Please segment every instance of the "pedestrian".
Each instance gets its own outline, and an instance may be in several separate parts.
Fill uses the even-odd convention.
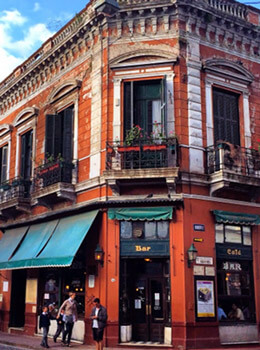
[[[64,310],[61,310],[60,316],[57,315],[56,317],[57,325],[57,329],[55,334],[53,338],[53,339],[56,344],[57,339],[62,332],[62,337],[64,333],[64,319],[63,321],[64,314]]]
[[[41,316],[40,314],[39,326],[40,330],[42,327],[43,331],[43,335],[41,344],[40,344],[42,347],[49,348],[48,343],[48,333],[50,324],[50,320],[48,312],[48,308],[47,306],[43,306]]]
[[[74,324],[77,320],[78,319],[77,306],[76,299],[75,301],[76,293],[74,292],[70,292],[69,294],[69,298],[63,302],[63,303],[60,308],[57,316],[59,317],[61,314],[62,310],[64,310],[64,315],[63,319],[65,323],[65,330],[63,333],[62,342],[65,346],[65,343],[68,347],[72,346],[70,344],[72,332]],[[67,336],[67,340],[66,342],[66,338]]]
[[[96,343],[96,350],[102,350],[103,348],[103,333],[107,323],[107,311],[105,307],[100,304],[100,299],[95,297],[94,302],[95,306],[92,310],[90,317],[93,321],[92,324],[93,338]]]

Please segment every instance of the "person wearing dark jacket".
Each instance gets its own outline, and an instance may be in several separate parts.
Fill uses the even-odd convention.
[[[92,324],[93,338],[96,343],[96,350],[103,350],[103,333],[107,323],[107,311],[105,307],[100,304],[100,299],[95,297],[94,302],[95,306],[92,310],[90,317],[93,321]]]
[[[64,311],[62,310],[59,316],[56,317],[57,325],[57,329],[55,334],[53,338],[53,339],[56,344],[57,339],[62,332],[62,336],[63,335],[64,331],[64,323],[65,323],[63,319],[64,315]]]
[[[43,306],[41,316],[40,314],[39,325],[40,330],[42,327],[43,331],[43,335],[41,344],[40,344],[42,347],[49,348],[48,344],[48,340],[47,340],[50,323],[50,318],[48,312],[48,308],[47,306]]]

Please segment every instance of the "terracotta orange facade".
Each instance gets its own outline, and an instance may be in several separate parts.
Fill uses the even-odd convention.
[[[260,168],[259,144],[260,130],[259,32],[260,11],[232,0],[184,1],[157,1],[105,0],[91,2],[74,18],[0,84],[0,229],[0,329],[5,332],[28,334],[39,333],[38,319],[42,306],[52,304],[57,309],[72,290],[77,293],[79,321],[75,323],[73,339],[92,344],[90,313],[94,298],[98,296],[108,312],[108,323],[104,338],[107,346],[119,346],[124,342],[130,346],[163,344],[171,348],[199,348],[231,344],[259,342],[260,302],[259,278]],[[50,336],[55,330],[55,321],[51,322]]]

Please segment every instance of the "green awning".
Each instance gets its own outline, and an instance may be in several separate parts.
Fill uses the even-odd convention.
[[[70,266],[80,246],[88,232],[92,224],[98,213],[98,209],[90,212],[64,218],[61,219],[54,233],[50,239],[47,245],[37,258],[34,263],[34,267],[55,266]]]
[[[155,220],[167,220],[172,219],[172,212],[173,208],[171,207],[147,207],[145,208],[117,208],[109,209],[108,211],[108,215],[109,219],[126,220],[142,220],[142,221],[146,220],[150,221]]]
[[[213,215],[214,213],[216,222],[221,223],[225,223],[243,225],[256,225],[260,224],[260,216],[255,214],[238,213],[219,210],[213,210]]]
[[[36,224],[31,226],[25,236],[23,241],[21,245],[17,251],[11,259],[7,262],[0,263],[0,269],[7,268],[12,269],[29,267],[33,266],[34,259],[37,259],[37,256],[46,245],[59,221],[55,220],[46,223]],[[0,245],[1,247],[1,240]]]
[[[35,267],[57,267],[70,266],[80,246],[88,232],[92,224],[98,213],[98,209],[90,212],[67,217],[59,220],[54,220],[47,223],[32,225],[17,251],[11,259],[0,259],[0,270],[7,269],[32,268]],[[1,255],[2,244],[2,240],[0,240],[0,253]],[[11,234],[14,235],[14,232],[19,229],[14,229]],[[9,240],[11,242],[11,236]]]
[[[0,241],[0,266],[4,263],[8,262],[9,258],[10,259],[22,240],[27,231],[29,227],[27,226],[23,227],[17,228],[13,230],[7,230]]]

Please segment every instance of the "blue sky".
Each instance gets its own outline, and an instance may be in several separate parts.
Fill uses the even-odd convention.
[[[13,70],[41,46],[42,43],[46,40],[70,20],[77,13],[86,6],[88,0],[11,0],[0,0],[0,82],[13,71]],[[260,8],[260,2],[255,0],[247,1],[243,0],[242,3],[253,2],[259,2],[255,6]]]
[[[42,43],[46,40],[64,25],[81,10],[86,6],[88,0],[11,0],[0,0],[0,82],[16,68],[20,64],[42,45]]]

